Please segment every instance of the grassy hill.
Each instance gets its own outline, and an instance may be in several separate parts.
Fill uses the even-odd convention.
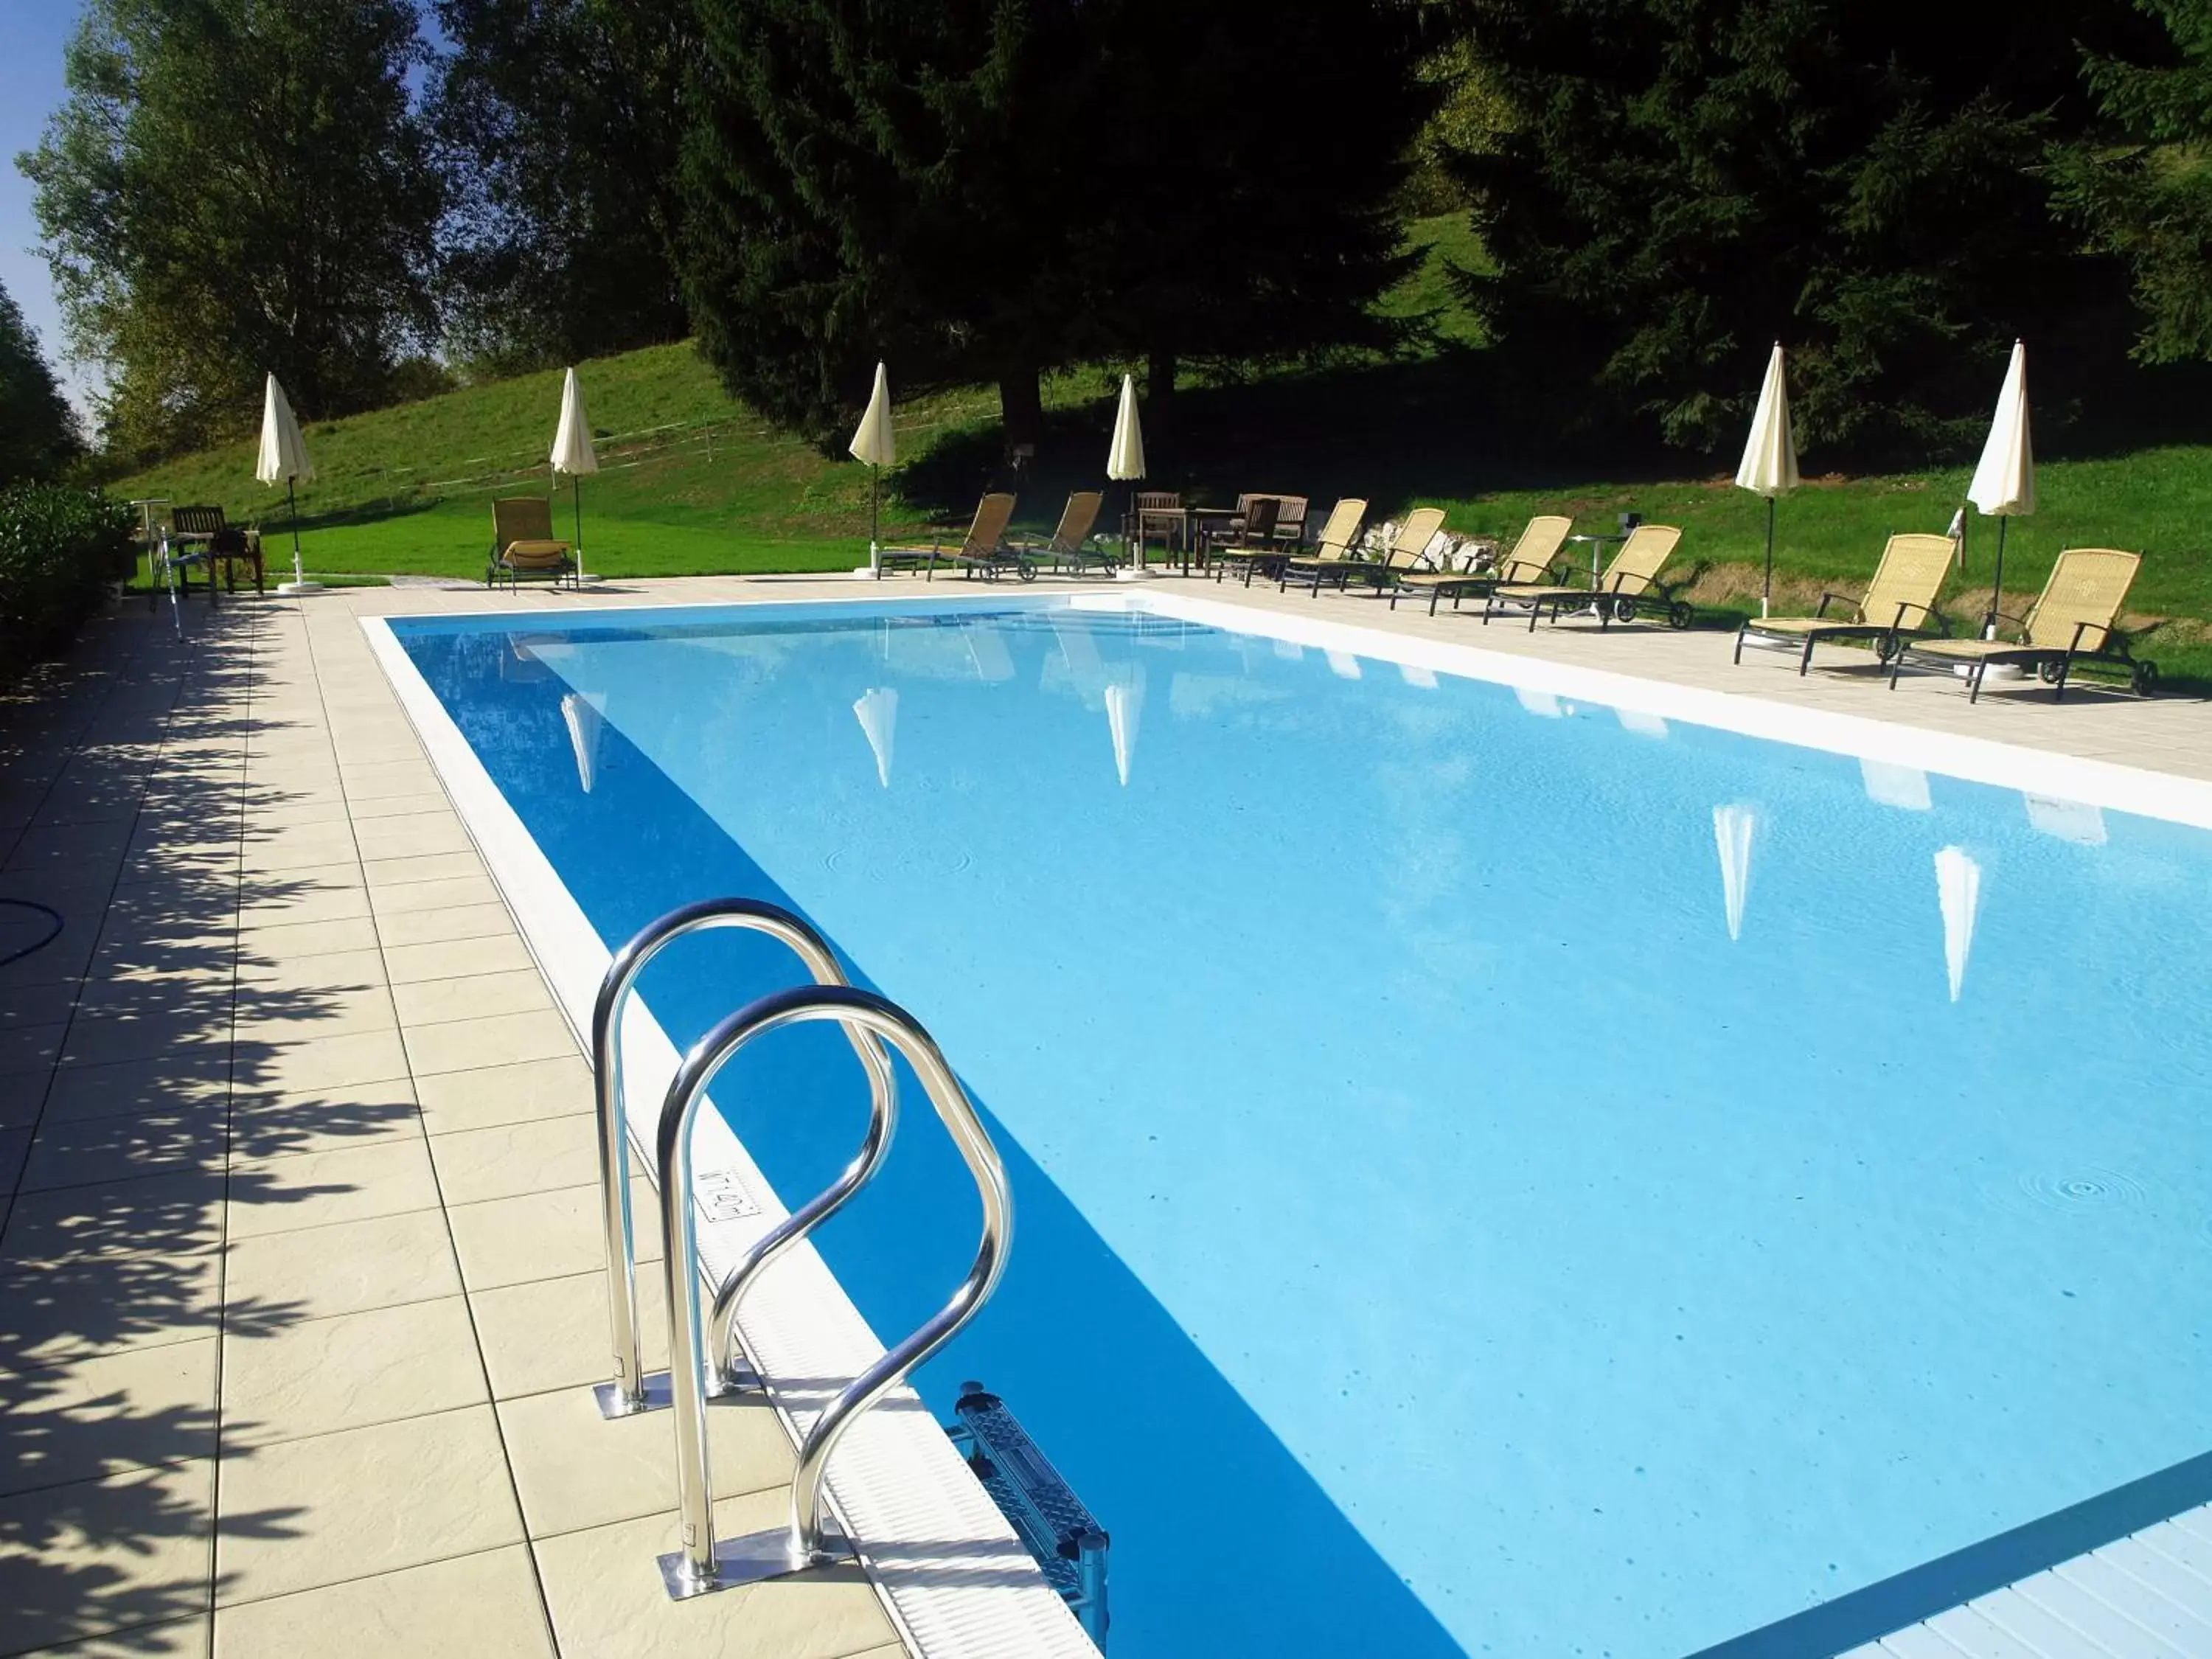
[[[1172,411],[1146,411],[1156,484],[1220,502],[1247,489],[1366,496],[1378,517],[1418,501],[1447,506],[1454,531],[1510,538],[1533,512],[1562,510],[1597,528],[1627,509],[1686,527],[1680,562],[1715,623],[1756,596],[1765,505],[1683,457],[1625,449],[1618,441],[1532,441],[1491,374],[1478,324],[1457,307],[1445,262],[1479,266],[1482,254],[1455,217],[1409,228],[1425,258],[1386,308],[1431,321],[1433,346],[1406,361],[1345,360],[1185,386]],[[848,568],[866,552],[867,474],[858,464],[778,434],[726,397],[690,346],[671,344],[580,365],[605,471],[584,482],[583,529],[587,565],[611,576]],[[544,490],[561,378],[549,372],[308,428],[319,477],[299,495],[306,563],[317,574],[482,575],[493,495]],[[2131,606],[2151,652],[2183,675],[2212,673],[2212,569],[2203,527],[2212,521],[2212,446],[2076,443],[2039,471],[2040,511],[2010,527],[2005,587],[2024,608],[2063,545],[2118,545],[2148,554]],[[1966,469],[1948,467],[1888,476],[1814,478],[1781,507],[1777,589],[1788,600],[1811,602],[1825,586],[1857,591],[1891,531],[1944,529],[1964,493]],[[978,387],[902,405],[896,417],[902,465],[887,483],[884,527],[896,532],[966,514],[981,489],[1002,482],[994,394]],[[1048,438],[1022,490],[1022,521],[1048,527],[1069,489],[1101,485],[1118,366],[1057,375],[1047,385]],[[252,445],[242,443],[158,466],[115,485],[118,495],[222,503],[237,520],[258,521],[283,538],[284,498],[252,480]],[[1995,525],[1978,519],[1955,607],[1977,612],[1986,593]]]

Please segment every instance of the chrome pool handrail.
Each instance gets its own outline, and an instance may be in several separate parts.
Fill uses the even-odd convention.
[[[972,1103],[929,1033],[907,1012],[877,994],[848,986],[825,986],[771,993],[725,1019],[690,1049],[670,1085],[659,1124],[656,1149],[663,1203],[663,1275],[669,1302],[681,1549],[659,1559],[669,1594],[678,1599],[806,1569],[839,1558],[822,1520],[823,1487],[829,1462],[843,1434],[860,1415],[962,1329],[986,1304],[1003,1273],[1012,1228],[1012,1198],[1002,1162]],[[943,1308],[849,1382],[812,1424],[801,1443],[793,1484],[788,1527],[716,1544],[714,1534],[696,1266],[696,1223],[690,1201],[690,1131],[699,1102],[723,1065],[752,1039],[784,1027],[826,1019],[840,1021],[856,1038],[863,1031],[896,1049],[909,1063],[958,1149],[981,1200],[982,1227],[975,1257],[964,1280]]]
[[[828,942],[807,921],[781,907],[754,899],[727,896],[699,900],[670,911],[641,930],[611,960],[594,1002],[592,1041],[604,1236],[615,1380],[593,1388],[603,1415],[614,1419],[658,1407],[642,1366],[635,1290],[636,1270],[621,1042],[622,1017],[638,976],[663,948],[693,933],[726,927],[748,928],[776,938],[799,956],[817,984],[845,986],[845,975]],[[722,1286],[715,1306],[717,1383],[725,1387],[736,1376],[735,1314],[740,1298],[761,1270],[865,1187],[890,1149],[896,1122],[896,1079],[879,1042],[854,1026],[846,1031],[869,1078],[871,1125],[860,1152],[836,1180],[764,1236]]]

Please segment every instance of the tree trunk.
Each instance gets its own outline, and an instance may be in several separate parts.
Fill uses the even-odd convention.
[[[1176,425],[1176,383],[1177,356],[1171,348],[1155,347],[1147,356],[1146,389],[1146,416],[1148,441],[1164,453],[1172,442]]]
[[[1005,442],[1009,458],[1018,446],[1035,446],[1040,441],[1043,422],[1039,370],[1032,364],[1008,366],[999,376]]]

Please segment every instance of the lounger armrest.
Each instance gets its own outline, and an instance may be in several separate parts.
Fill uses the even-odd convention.
[[[1927,620],[1932,619],[1948,633],[1948,625],[1939,614],[1929,606],[1909,601],[1900,601],[1896,607],[1894,617],[1882,624],[1893,629],[1902,629],[1907,626],[1907,611],[1920,612],[1923,622],[1916,625],[1923,625]],[[1875,622],[1875,618],[1867,617],[1868,622]]]
[[[1827,616],[1830,600],[1838,600],[1848,605],[1861,620],[1865,620],[1863,609],[1858,601],[1845,594],[1831,592],[1823,592],[1815,617],[1824,617]]]

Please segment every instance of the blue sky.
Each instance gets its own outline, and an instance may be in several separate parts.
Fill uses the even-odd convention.
[[[32,188],[13,166],[15,155],[36,145],[48,116],[64,100],[63,52],[81,12],[80,0],[0,0],[0,283],[19,303],[39,336],[49,361],[61,369],[61,328],[46,264],[31,251],[40,238],[31,206]]]

